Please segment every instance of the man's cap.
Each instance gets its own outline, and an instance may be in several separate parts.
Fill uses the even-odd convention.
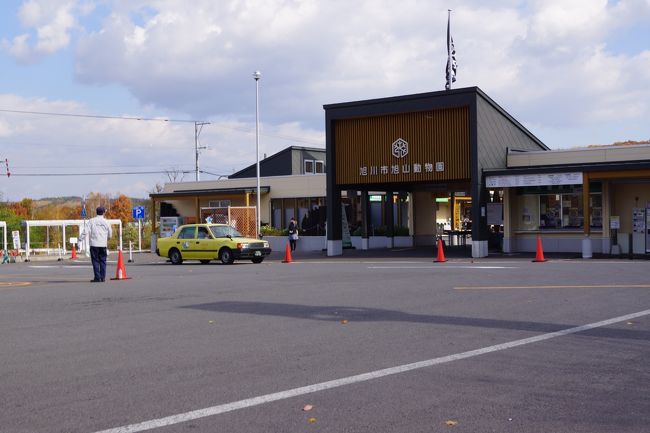
[[[105,208],[102,206],[100,206],[96,208],[96,211],[97,215],[103,215],[105,212]]]

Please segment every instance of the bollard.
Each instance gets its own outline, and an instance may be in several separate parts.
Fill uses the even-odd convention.
[[[61,245],[59,242],[58,247],[58,252],[59,256],[57,260],[57,261],[61,261],[63,260],[61,250]]]
[[[129,256],[128,263],[132,263],[133,262],[132,249],[132,241],[129,241]]]

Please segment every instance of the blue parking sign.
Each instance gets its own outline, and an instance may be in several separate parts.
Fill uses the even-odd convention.
[[[144,206],[134,206],[132,210],[132,217],[135,219],[144,219],[145,217],[145,210]]]

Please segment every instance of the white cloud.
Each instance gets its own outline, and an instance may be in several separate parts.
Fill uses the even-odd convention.
[[[34,30],[35,36],[33,45],[29,44],[32,34],[26,33],[14,37],[12,41],[3,40],[3,47],[18,61],[22,63],[28,63],[36,61],[42,56],[52,54],[67,47],[70,43],[71,38],[70,33],[76,25],[76,20],[74,15],[78,0],[27,0],[20,8],[17,15],[23,26]],[[88,11],[88,6],[84,5],[82,11]]]
[[[531,32],[529,37],[531,42],[547,46],[554,46],[560,48],[566,44],[585,41],[589,42],[600,36],[606,31],[607,15],[607,0],[574,0],[570,2],[559,0],[538,0],[534,2],[533,13],[530,25]]]

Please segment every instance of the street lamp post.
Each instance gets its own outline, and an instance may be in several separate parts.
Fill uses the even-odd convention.
[[[256,216],[256,232],[258,238],[261,227],[261,222],[260,213],[261,209],[260,186],[260,172],[259,149],[259,81],[261,77],[260,71],[256,71],[253,73],[253,77],[256,83],[256,183],[257,191],[256,195],[257,199]]]

